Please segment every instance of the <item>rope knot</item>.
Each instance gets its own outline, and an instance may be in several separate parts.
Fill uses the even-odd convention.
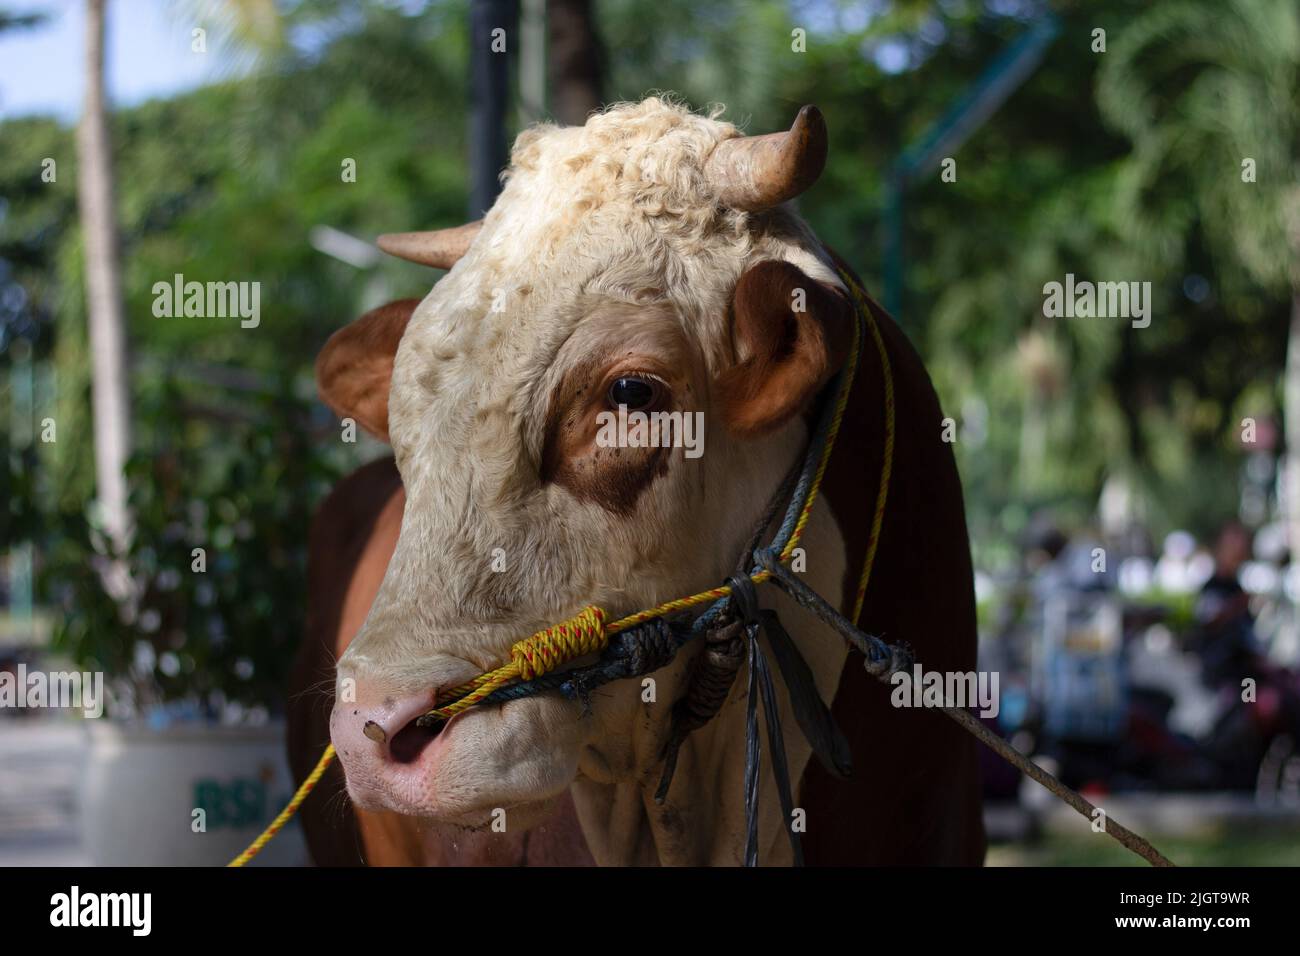
[[[661,618],[655,618],[621,632],[614,637],[606,655],[613,662],[617,662],[618,670],[623,677],[641,676],[664,667],[674,659],[680,642],[671,625]]]
[[[882,680],[888,680],[895,673],[909,670],[913,662],[913,656],[908,648],[899,644],[890,644],[872,637],[874,654],[866,656],[863,667],[869,674]]]
[[[568,620],[542,630],[512,646],[511,657],[520,678],[530,680],[549,672],[569,660],[602,650],[608,641],[604,628],[604,611],[592,604]]]

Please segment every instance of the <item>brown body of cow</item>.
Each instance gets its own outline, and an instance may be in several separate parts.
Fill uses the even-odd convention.
[[[985,849],[975,740],[938,712],[891,707],[890,690],[863,671],[861,658],[853,654],[843,669],[832,712],[853,747],[853,773],[849,780],[836,780],[814,760],[807,765],[796,800],[812,823],[802,838],[809,865],[979,865]],[[896,451],[881,540],[860,623],[866,631],[909,646],[926,670],[972,672],[976,666],[976,632],[972,572],[961,487],[950,445],[940,440],[943,412],[919,356],[894,320],[871,302],[892,366],[897,408]],[[392,458],[368,464],[340,482],[319,510],[310,540],[309,611],[306,637],[296,661],[289,717],[289,752],[294,776],[301,782],[331,739],[328,722],[333,701],[334,662],[362,626],[397,540],[405,498]],[[341,771],[336,763],[301,811],[310,851],[318,865],[578,865],[592,862],[570,799],[566,799],[548,821],[520,835],[431,829],[417,818],[354,809],[347,800]],[[849,569],[838,606],[851,607],[881,476],[885,429],[882,368],[868,341],[823,488],[826,501],[849,542]]]

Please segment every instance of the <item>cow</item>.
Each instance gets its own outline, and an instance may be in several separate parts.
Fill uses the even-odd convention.
[[[743,671],[717,716],[683,740],[666,798],[656,801],[674,704],[688,688],[699,640],[650,677],[606,684],[580,702],[554,692],[470,709],[431,729],[416,722],[446,690],[503,664],[516,641],[594,604],[611,619],[719,584],[733,571],[773,497],[807,448],[814,409],[848,356],[855,317],[849,268],[819,241],[789,202],[816,181],[826,160],[826,126],[818,110],[805,106],[788,132],[748,137],[714,112],[704,116],[662,97],[596,112],[581,127],[533,126],[516,138],[501,194],[482,221],[448,230],[380,237],[386,250],[448,271],[424,298],[384,305],[333,334],[317,359],[318,390],[327,405],[390,444],[394,454],[343,479],[319,510],[311,537],[309,632],[298,657],[290,718],[290,758],[300,781],[331,739],[340,760],[303,813],[312,854],[319,864],[462,864],[739,865],[744,851],[745,683]],[[797,729],[785,733],[808,864],[981,864],[985,848],[975,743],[940,713],[891,707],[889,687],[871,677],[838,636],[775,589],[758,593],[783,619],[852,750],[853,773],[843,780],[821,765]],[[897,415],[892,480],[860,626],[908,647],[927,670],[974,671],[976,647],[973,583],[961,487],[936,394],[918,355],[896,323],[868,297],[892,374]],[[803,540],[801,578],[847,613],[853,602],[881,476],[885,442],[884,366],[871,345],[864,345],[834,452]],[[600,415],[617,409],[699,414],[703,451],[598,441]],[[774,779],[765,766],[758,801],[760,860],[769,865],[793,861]],[[795,728],[786,691],[777,689],[786,728]]]

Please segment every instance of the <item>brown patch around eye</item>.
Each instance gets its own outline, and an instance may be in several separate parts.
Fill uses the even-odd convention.
[[[580,500],[590,501],[617,515],[625,516],[631,513],[641,495],[655,479],[667,473],[671,449],[666,447],[603,447],[597,443],[598,413],[610,410],[606,400],[609,384],[616,375],[611,375],[610,357],[602,355],[579,363],[567,371],[550,397],[546,422],[541,474],[542,482],[553,482],[564,487]],[[665,387],[664,398],[670,401]]]

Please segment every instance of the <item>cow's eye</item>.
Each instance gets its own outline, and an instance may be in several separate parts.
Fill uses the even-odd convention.
[[[609,387],[608,396],[609,403],[614,406],[624,406],[632,410],[643,409],[653,404],[659,394],[660,384],[653,379],[635,376],[617,378]]]

